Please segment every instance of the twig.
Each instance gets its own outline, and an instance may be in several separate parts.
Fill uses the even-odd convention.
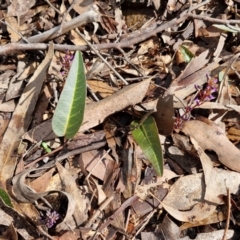
[[[224,236],[223,234],[222,240],[226,240],[227,239],[227,235],[229,227],[230,219],[231,204],[231,200],[229,188],[227,188],[227,214],[226,225],[224,231]]]
[[[43,0],[46,1],[49,5],[49,6],[53,8],[59,15],[63,15],[62,14],[58,9],[53,6],[49,0]]]
[[[183,22],[189,17],[191,17],[187,11],[184,11],[179,18],[175,18],[169,22],[163,23],[161,25],[154,28],[151,31],[140,34],[132,38],[125,39],[118,43],[109,43],[91,45],[97,50],[113,48],[117,49],[124,48],[130,48],[134,45],[147,39],[168,28],[170,28]],[[44,41],[50,37],[52,38],[57,37],[58,32],[60,28],[60,26],[41,34],[39,34],[28,39],[28,41],[37,43],[38,44],[28,44],[14,43],[8,44],[0,48],[0,54],[6,54],[11,53],[17,50],[45,50],[48,48],[48,44],[39,43]],[[99,14],[92,10],[92,13],[95,14],[91,19],[90,10],[89,10],[78,17],[68,22],[64,26],[62,34],[81,25],[79,18],[84,15],[82,18],[86,18],[86,14],[88,18],[90,18],[88,22],[100,20],[97,18],[100,18]],[[89,49],[89,45],[81,46],[63,45],[55,44],[55,50],[64,51],[68,50],[75,51],[79,50],[81,51],[85,51]],[[192,10],[196,9],[210,2],[210,0],[207,0],[203,2],[192,7]],[[86,19],[81,19],[82,25],[88,21]],[[73,21],[76,21],[74,26]],[[240,20],[237,22],[240,23]]]
[[[96,168],[100,162],[104,159],[107,154],[108,156],[108,154],[111,150],[112,149],[108,149],[106,153],[100,158],[96,164],[89,173],[86,178],[87,181],[88,179],[91,175],[92,173]]]
[[[190,13],[187,13],[187,16],[192,18],[197,19],[203,20],[215,23],[218,23],[226,25],[233,24],[240,24],[240,20],[228,20],[222,19],[212,18],[207,16],[194,14]]]
[[[1,23],[5,25],[11,29],[25,41],[25,42],[30,43],[24,36],[9,24],[5,21],[5,22],[1,20],[0,21]]]
[[[62,30],[61,27],[61,25],[49,30],[45,32],[28,38],[27,40],[32,43],[39,43],[48,40],[48,41],[58,37],[70,31],[71,30],[91,22],[99,22],[101,19],[101,15],[98,11],[97,8],[97,6],[93,5],[90,9],[79,16],[71,20],[63,25]],[[59,31],[60,31],[61,28],[61,34]]]
[[[106,62],[106,59],[102,57],[102,56],[94,47],[85,37],[83,34],[82,35],[78,29],[76,29],[76,31],[83,40],[85,41],[92,51],[94,51],[97,56],[113,71],[122,81],[125,85],[128,85],[128,82],[113,68],[108,62],[107,60]]]
[[[86,228],[91,226],[96,219],[103,211],[110,203],[114,198],[114,194],[113,194],[105,200],[101,205],[99,208],[88,221],[85,225]]]

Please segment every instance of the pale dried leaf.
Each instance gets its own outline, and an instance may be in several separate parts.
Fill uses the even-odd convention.
[[[76,181],[70,174],[62,165],[57,162],[56,165],[63,186],[63,190],[68,193],[71,194],[72,198],[74,199],[76,204],[75,207],[72,220],[72,226],[75,222],[77,227],[87,220],[88,216],[86,212],[88,201],[87,197],[83,194],[82,190],[80,190],[76,184]],[[60,228],[58,225],[58,229]]]
[[[13,0],[11,4],[11,5],[8,6],[8,16],[21,16],[25,14],[29,11],[31,7],[35,5],[36,0]]]
[[[201,121],[195,120],[185,122],[182,131],[187,135],[195,139],[203,150],[213,150],[218,156],[218,160],[227,167],[235,171],[240,172],[240,161],[239,157],[240,151],[233,143],[231,143],[225,134],[220,127],[216,124],[209,125]]]
[[[198,236],[194,239],[197,240],[210,240],[208,239],[215,240],[221,240],[223,236],[224,232],[224,230],[216,230],[211,232],[205,233],[200,233],[196,235]],[[234,235],[234,230],[228,230],[227,232],[226,239],[231,239]],[[180,240],[191,240],[191,238],[187,236],[188,237],[180,238],[178,239]]]

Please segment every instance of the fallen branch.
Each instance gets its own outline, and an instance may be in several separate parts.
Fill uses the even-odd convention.
[[[34,36],[27,39],[30,43],[26,44],[22,43],[11,43],[4,46],[0,48],[0,54],[9,54],[19,50],[46,50],[49,44],[39,43],[44,41],[53,39],[69,31],[70,30],[85,24],[89,22],[95,22],[100,21],[100,15],[95,9],[90,9],[90,10],[82,14],[76,18],[66,23],[63,27],[61,34],[59,32],[61,26],[56,27],[48,31]],[[94,49],[98,50],[115,48],[116,49],[126,48],[130,48],[136,44],[145,40],[163,31],[168,28],[171,28],[181,23],[190,17],[194,17],[199,15],[192,14],[187,10],[181,14],[181,16],[170,21],[162,24],[153,28],[149,31],[144,32],[134,37],[130,37],[125,39],[118,43],[93,44]],[[77,51],[77,50],[84,51],[90,49],[88,45],[78,46],[68,45],[64,45],[56,44],[54,47],[55,50],[64,51],[68,50]],[[211,0],[207,0],[190,8],[192,11],[204,5],[208,4]],[[233,23],[233,20],[224,20],[226,25],[227,24]],[[205,16],[204,20],[208,20],[209,18]],[[217,23],[219,19],[215,19]],[[212,18],[209,19],[212,21]],[[237,22],[240,23],[240,20]]]
[[[63,24],[62,28],[61,30],[61,25],[58,26],[45,32],[41,33],[31,37],[27,38],[28,43],[39,43],[51,40],[60,36],[70,31],[71,30],[87,24],[87,23],[96,22],[100,22],[101,20],[101,15],[98,11],[96,5],[93,5],[90,9],[77,17]]]

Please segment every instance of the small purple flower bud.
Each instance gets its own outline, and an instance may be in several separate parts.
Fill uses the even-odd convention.
[[[48,228],[49,228],[53,227],[56,223],[56,222],[59,218],[59,214],[55,211],[51,212],[49,209],[46,213],[46,219],[45,217],[44,222]]]

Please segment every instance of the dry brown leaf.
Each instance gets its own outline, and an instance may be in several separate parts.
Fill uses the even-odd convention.
[[[109,154],[105,155],[107,151],[103,150],[97,150],[99,151],[94,150],[92,151],[86,152],[81,154],[82,161],[86,170],[94,176],[101,180],[103,180],[105,175],[106,169],[109,161],[113,161]],[[102,159],[103,155],[105,157]]]
[[[31,188],[33,188],[36,192],[40,193],[46,191],[47,187],[48,186],[53,174],[55,170],[53,167],[52,169],[51,169],[30,183]]]
[[[71,4],[73,3],[73,8],[79,15],[83,13],[89,9],[91,5],[96,1],[94,0],[79,0],[75,1],[73,0],[69,0],[70,5]]]
[[[225,220],[226,218],[226,214],[222,213],[224,212],[217,211],[212,214],[207,218],[200,221],[196,223],[185,223],[180,226],[180,230],[184,230],[192,227],[202,226],[211,224],[216,223],[218,223]]]
[[[210,216],[209,212],[212,211],[213,212],[207,203],[205,203],[203,197],[206,191],[204,182],[203,178],[203,174],[197,174],[185,176],[177,180],[169,193],[166,197],[163,202],[163,207],[175,218],[181,221],[188,222],[198,222]],[[231,193],[237,193],[240,179],[240,174],[232,171],[228,171],[219,169],[214,169],[215,173],[215,178],[210,189],[214,189],[211,193],[207,193],[208,197],[211,198],[211,202],[215,203],[216,205],[223,203],[219,196],[220,194],[227,195],[227,187],[229,187]],[[195,205],[195,209],[193,208]]]
[[[132,84],[115,93],[109,97],[102,100],[96,103],[94,102],[86,106],[86,110],[84,114],[84,118],[82,126],[81,126],[79,131],[85,131],[93,127],[98,125],[103,122],[105,118],[112,114],[125,108],[128,106],[134,105],[142,101],[147,91],[150,81],[150,79],[139,82],[141,83]]]
[[[8,6],[8,16],[21,16],[25,14],[29,11],[31,7],[35,5],[36,0],[13,0],[11,4],[11,5]]]
[[[57,162],[56,165],[58,172],[59,173],[63,188],[64,191],[70,194],[75,201],[75,206],[71,223],[73,227],[75,222],[76,226],[79,226],[88,219],[88,216],[86,211],[88,203],[88,200],[86,196],[84,196],[83,191],[79,189],[77,185],[76,186],[76,181],[71,175],[61,164]],[[58,226],[58,230],[60,230],[61,226]],[[64,230],[67,227],[65,226]],[[70,223],[70,219],[69,217],[69,221]]]
[[[228,133],[227,136],[231,141],[238,141],[239,143],[240,139],[240,130],[233,127],[229,129],[227,133]]]
[[[39,235],[36,230],[36,228],[31,225],[28,221],[27,222],[24,216],[23,218],[23,215],[19,213],[14,209],[7,206],[5,204],[1,198],[0,199],[0,224],[4,226],[11,226],[11,224],[15,227],[15,231],[23,237],[23,239],[36,239]],[[13,239],[12,236],[9,238],[6,239]]]
[[[16,152],[20,142],[20,137],[26,132],[29,125],[32,119],[32,116],[38,96],[41,90],[42,86],[48,67],[53,56],[53,45],[51,44],[48,52],[45,58],[38,68],[35,73],[29,81],[24,90],[7,129],[4,135],[2,143],[0,147],[0,155],[2,160],[0,163],[0,180],[1,186],[5,188],[6,184],[6,181],[12,177],[15,167],[17,163],[17,156]]]
[[[173,115],[174,115],[173,102],[173,95],[170,94],[164,97],[159,97],[156,107],[156,111],[153,115],[154,117],[158,128],[159,134],[167,136],[168,135],[170,135],[173,129],[174,120]]]
[[[189,121],[185,122],[182,131],[187,135],[195,139],[203,150],[213,150],[218,156],[218,160],[227,167],[235,171],[240,172],[240,158],[239,160],[240,150],[232,143],[231,143],[227,137],[220,128],[216,124],[210,125],[198,120]]]
[[[106,82],[95,80],[88,80],[87,82],[90,88],[94,93],[98,95],[98,94],[103,98],[107,97],[111,95],[118,90],[117,89],[117,88],[112,87],[107,84]]]
[[[21,38],[21,37],[18,33],[20,29],[20,27],[18,23],[16,18],[14,17],[8,17],[7,16],[6,21],[9,26],[8,25],[7,29],[11,37],[11,42],[18,42]]]

